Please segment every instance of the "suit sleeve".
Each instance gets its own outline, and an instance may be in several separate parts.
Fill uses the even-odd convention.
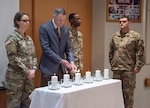
[[[42,49],[44,55],[45,53],[45,57],[46,56],[49,58],[51,58],[49,59],[55,62],[58,63],[63,59],[58,55],[51,49],[50,45],[49,41],[50,42],[48,34],[48,29],[47,31],[46,26],[42,25],[40,28],[39,32],[40,34],[40,42]]]

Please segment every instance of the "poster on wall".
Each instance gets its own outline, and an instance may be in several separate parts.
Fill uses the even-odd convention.
[[[128,18],[130,18],[132,22],[141,22],[141,16],[142,4],[142,0],[107,0],[106,7],[106,21],[109,22],[118,22],[118,20],[119,20],[121,16],[126,15],[130,17]]]

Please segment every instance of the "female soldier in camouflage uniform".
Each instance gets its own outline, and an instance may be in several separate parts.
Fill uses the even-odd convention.
[[[30,101],[29,99],[29,95],[32,91],[34,88],[34,84],[33,79],[35,76],[35,71],[37,68],[37,61],[34,44],[33,41],[25,32],[28,28],[30,23],[29,16],[27,13],[21,12],[17,12],[14,18],[14,25],[17,29],[11,34],[10,34],[6,40],[5,44],[8,58],[9,61],[6,73],[6,81],[3,82],[4,86],[7,88],[7,108],[29,108]]]

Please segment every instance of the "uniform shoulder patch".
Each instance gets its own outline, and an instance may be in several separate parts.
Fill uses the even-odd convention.
[[[5,43],[6,46],[10,44],[12,42],[9,40],[8,39]]]

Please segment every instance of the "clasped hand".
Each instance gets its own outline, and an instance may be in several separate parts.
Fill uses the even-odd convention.
[[[30,81],[31,80],[35,77],[35,70],[29,70],[29,72],[27,73],[27,77]]]

